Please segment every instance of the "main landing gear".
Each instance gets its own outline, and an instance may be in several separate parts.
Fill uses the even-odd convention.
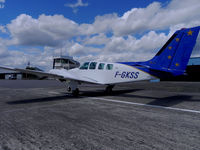
[[[109,95],[112,94],[112,90],[114,86],[115,85],[108,85],[106,88],[105,92],[107,92],[105,93]]]
[[[79,95],[79,89],[77,88],[73,90],[72,91],[71,87],[68,87],[68,90],[66,91],[71,92],[72,95],[76,97]]]
[[[79,96],[79,89],[77,87],[76,89],[72,91],[72,95],[75,97]]]

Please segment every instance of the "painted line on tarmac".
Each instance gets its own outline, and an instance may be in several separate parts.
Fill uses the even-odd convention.
[[[53,91],[49,91],[48,93],[50,94],[59,95],[61,93]]]
[[[177,108],[173,107],[169,107],[154,105],[147,104],[137,103],[125,101],[110,99],[103,98],[93,97],[88,97],[88,98],[96,100],[107,101],[109,102],[120,103],[134,105],[138,106],[142,106],[156,108],[164,109],[168,110],[172,110],[186,112],[196,113],[200,114],[200,111],[188,109]]]

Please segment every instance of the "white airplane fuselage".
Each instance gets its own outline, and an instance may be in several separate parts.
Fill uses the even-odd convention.
[[[94,68],[90,69],[90,64],[93,62],[89,62],[88,67],[87,69],[76,68],[74,69],[69,70],[61,69],[54,69],[50,70],[50,73],[60,74],[65,77],[65,76],[69,77],[69,73],[71,75],[73,75],[72,78],[79,79],[81,80],[99,84],[105,84],[105,85],[121,83],[127,82],[131,82],[145,80],[150,80],[155,78],[155,77],[143,71],[131,66],[123,64],[117,63],[104,63],[100,62],[96,63],[95,70]],[[103,69],[99,69],[99,65],[101,64],[104,64],[104,68]],[[107,67],[108,64],[113,66],[109,70]]]

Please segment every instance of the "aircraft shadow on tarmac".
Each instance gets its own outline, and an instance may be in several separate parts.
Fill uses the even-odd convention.
[[[46,97],[42,98],[28,99],[11,101],[7,102],[7,104],[12,105],[24,104],[35,103],[47,102],[63,100],[72,99],[83,98],[88,97],[92,97],[111,96],[117,96],[125,98],[133,98],[144,99],[148,99],[153,100],[146,104],[151,105],[163,106],[168,107],[173,106],[185,101],[192,102],[200,102],[200,99],[192,99],[192,96],[188,95],[177,95],[160,98],[156,97],[146,96],[136,95],[130,94],[130,93],[142,90],[144,89],[131,89],[129,90],[114,90],[111,95],[110,93],[109,95],[105,93],[106,92],[102,90],[90,91],[85,91],[80,93],[80,96],[76,97],[73,97],[72,95],[65,93],[61,93],[62,95]]]
[[[7,104],[12,105],[24,104],[35,103],[47,102],[54,101],[63,100],[67,98],[67,96],[65,95],[60,96],[48,97],[42,98],[28,99],[18,100],[6,102]]]
[[[80,95],[81,96],[75,97],[70,94],[66,93],[60,93],[63,95],[53,96],[39,98],[29,99],[18,100],[6,102],[7,104],[12,105],[22,104],[37,103],[45,102],[56,101],[70,99],[82,98],[89,97],[93,97],[108,96],[108,93],[107,95],[104,90],[96,90],[98,91],[93,91],[81,92]],[[131,89],[133,90],[116,90],[111,93],[113,94],[109,94],[109,96],[116,96],[122,94],[134,92],[142,89],[133,89],[135,90]]]

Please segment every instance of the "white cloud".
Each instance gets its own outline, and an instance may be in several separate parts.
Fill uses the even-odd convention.
[[[92,36],[88,36],[88,37],[84,39],[84,44],[93,45],[103,45],[109,42],[109,38],[103,33],[100,33],[100,34]]]
[[[5,4],[5,0],[0,0],[0,9],[3,9],[5,7],[4,2]]]
[[[83,3],[82,0],[77,0],[77,3],[73,4],[64,4],[67,6],[73,8],[79,7],[88,6],[88,3]]]
[[[5,26],[0,25],[0,30],[2,33],[6,33],[6,29]]]
[[[113,26],[113,32],[117,35],[125,35],[134,33],[143,32],[147,30],[154,30],[165,29],[169,27],[170,26],[182,23],[191,22],[189,21],[199,20],[200,16],[200,5],[199,0],[182,0],[180,4],[180,0],[173,0],[169,5],[163,8],[160,3],[156,2],[152,3],[148,7],[144,8],[134,8],[131,10],[125,13],[122,17],[118,18],[118,22]]]
[[[68,7],[72,8],[74,13],[77,13],[78,9],[78,7],[84,7],[88,6],[88,3],[83,3],[82,0],[77,0],[77,2],[73,4],[65,4],[66,7]]]
[[[0,9],[2,9],[6,6],[4,4],[0,4]]]
[[[9,55],[6,50],[6,45],[5,47],[6,43],[5,45],[5,40],[1,38],[0,39],[0,60],[3,58],[7,57]]]
[[[32,46],[36,45],[45,46],[57,46],[61,45],[63,41],[71,38],[76,35],[77,35],[77,31],[78,25],[74,22],[66,18],[65,18],[61,15],[48,16],[42,15],[37,19],[35,19],[30,16],[25,14],[21,14],[9,24],[7,26],[8,30],[10,31],[11,35],[15,42],[14,44],[23,45],[28,45]]]
[[[83,34],[89,35],[91,34],[102,33],[111,32],[113,28],[113,26],[117,23],[118,19],[118,18],[117,14],[113,13],[115,14],[108,14],[101,16],[99,16],[95,17],[95,20],[93,24],[81,24],[80,27],[80,32]]]
[[[75,43],[69,50],[69,54],[73,56],[74,55],[80,55],[84,54],[84,46],[80,45],[79,43]]]
[[[6,46],[7,44],[7,40],[0,38],[0,65],[6,66],[17,67],[15,66],[22,67],[25,63],[25,61],[27,57],[26,56],[24,55],[27,55],[22,52],[20,52],[16,50],[8,50]]]
[[[96,54],[100,52],[100,49],[99,48],[91,47],[79,44],[80,43],[73,43],[69,48],[68,46],[67,53],[71,56],[80,56],[78,57],[88,55],[92,54],[92,55]]]
[[[110,60],[115,61],[120,61],[118,60],[125,61],[141,61],[149,59],[157,52],[159,48],[163,47],[162,46],[167,40],[169,38],[168,35],[166,35],[162,33],[158,34],[154,31],[150,31],[150,32],[141,37],[142,38],[137,39],[134,37],[130,35],[126,38],[113,36],[108,44],[106,45],[102,54],[103,54],[108,57],[109,56],[111,57]],[[129,54],[125,57],[121,57],[120,59],[120,54]]]

